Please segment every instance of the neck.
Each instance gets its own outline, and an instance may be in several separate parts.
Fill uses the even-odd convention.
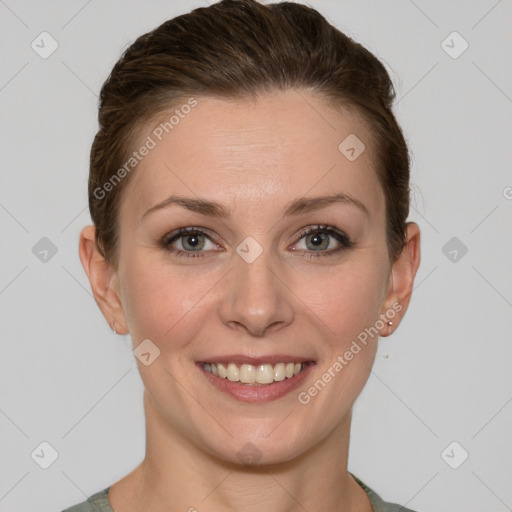
[[[307,510],[322,510],[326,512],[372,511],[367,495],[348,473],[347,469],[351,414],[346,417],[329,435],[308,451],[286,462],[264,466],[245,466],[224,461],[203,451],[178,432],[172,431],[144,393],[146,423],[146,455],[144,461],[127,477],[112,487],[109,493],[109,499],[115,511],[126,512],[136,509],[199,512],[206,510],[213,512],[233,512],[243,510],[247,512],[303,512]]]

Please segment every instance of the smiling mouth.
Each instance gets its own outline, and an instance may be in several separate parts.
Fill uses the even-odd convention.
[[[268,364],[248,364],[224,363],[204,362],[200,363],[204,370],[219,378],[248,385],[267,385],[290,379],[304,371],[304,369],[315,362],[309,362],[298,363],[290,362],[280,362],[274,365]]]

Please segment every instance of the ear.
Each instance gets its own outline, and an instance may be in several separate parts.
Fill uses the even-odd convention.
[[[384,327],[380,330],[380,335],[386,337],[396,330],[409,305],[414,283],[414,279],[420,263],[420,230],[418,224],[409,221],[406,225],[406,243],[402,252],[391,268],[387,294],[381,312],[381,317],[385,323]],[[392,321],[392,325],[388,325],[388,321]]]
[[[126,321],[119,292],[119,288],[118,273],[105,259],[100,252],[96,244],[95,235],[96,230],[94,226],[87,226],[80,232],[79,249],[79,254],[82,265],[88,277],[95,300],[111,329],[113,324],[117,334],[127,334]]]

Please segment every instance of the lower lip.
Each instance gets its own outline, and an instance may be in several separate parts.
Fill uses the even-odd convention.
[[[290,378],[285,378],[283,381],[275,382],[265,385],[251,385],[238,382],[233,382],[226,378],[215,376],[212,373],[205,370],[201,363],[196,364],[209,381],[209,382],[222,391],[241,401],[248,402],[269,402],[283,397],[298,387],[304,380],[316,364],[311,362],[298,374]]]

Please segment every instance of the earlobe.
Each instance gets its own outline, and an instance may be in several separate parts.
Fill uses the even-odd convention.
[[[380,313],[386,324],[381,331],[381,336],[386,337],[396,330],[408,307],[411,297],[414,283],[414,279],[420,263],[420,230],[418,225],[413,222],[408,222],[406,226],[406,243],[402,252],[392,266],[390,274],[388,293],[383,305],[384,310]],[[388,324],[390,320],[392,324]]]
[[[98,249],[95,239],[95,227],[91,225],[83,228],[80,234],[79,247],[79,256],[83,267],[88,277],[93,295],[97,304],[106,320],[109,326],[115,325],[115,330],[116,334],[125,334],[129,331],[126,327],[124,311],[120,298],[117,272],[105,259]]]

